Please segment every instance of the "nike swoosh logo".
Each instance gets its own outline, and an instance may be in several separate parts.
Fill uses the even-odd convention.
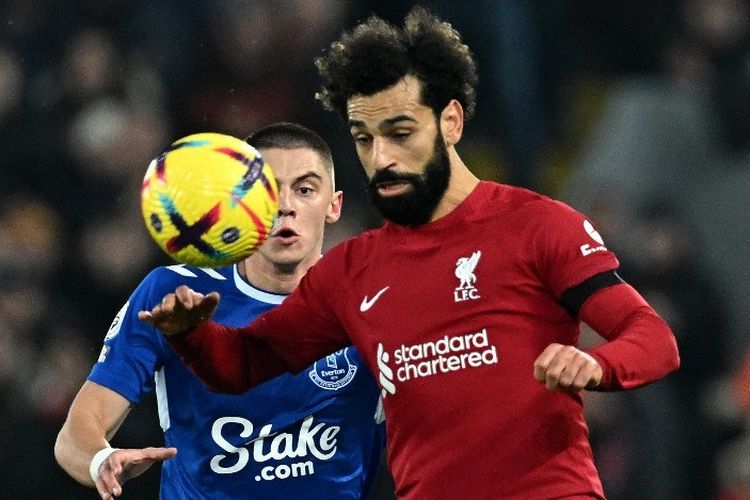
[[[365,312],[369,310],[375,303],[380,297],[383,293],[389,289],[389,286],[386,286],[374,295],[372,299],[368,299],[367,294],[364,298],[360,306],[360,311]]]

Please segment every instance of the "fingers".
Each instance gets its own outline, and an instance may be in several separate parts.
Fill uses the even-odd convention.
[[[138,318],[142,321],[146,322],[155,326],[161,320],[170,315],[174,312],[176,302],[176,295],[173,293],[169,293],[163,297],[161,303],[153,307],[151,311],[138,311]]]
[[[113,498],[111,492],[107,486],[102,479],[98,479],[94,482],[98,493],[103,500],[109,500]]]
[[[197,303],[198,305],[203,297],[203,295],[195,291],[184,285],[180,285],[176,290],[174,294],[168,294],[165,299],[170,296],[174,296],[179,306],[188,311],[192,310]]]
[[[219,294],[216,292],[212,292],[207,295],[201,300],[197,307],[200,313],[200,319],[205,320],[209,319],[218,305],[220,298]]]
[[[163,297],[161,304],[161,308],[168,311],[174,309],[176,302],[176,293],[169,293]]]
[[[548,390],[561,390],[571,392],[577,392],[585,388],[595,387],[601,381],[602,370],[598,362],[590,355],[572,346],[553,343],[546,348],[534,363],[534,376],[536,380],[544,384]]]
[[[166,335],[174,335],[188,331],[195,327],[203,321],[210,319],[220,300],[218,292],[212,292],[205,296],[181,284],[173,293],[166,294],[159,303],[149,311],[139,311],[138,316],[140,320],[153,326]]]
[[[155,462],[169,459],[175,456],[177,452],[177,448],[149,447],[150,448],[119,450],[114,453],[100,465],[98,478],[95,482],[96,489],[103,500],[110,500],[122,495],[122,486],[126,481],[143,473]]]
[[[538,357],[534,363],[534,378],[540,382],[546,382],[546,373],[549,365],[559,351],[563,346],[560,344],[555,344],[553,343],[548,346]]]
[[[152,460],[156,460],[161,461],[169,459],[173,457],[177,454],[177,449],[173,447],[168,448],[160,447],[149,447],[142,450],[144,458]]]
[[[153,325],[154,323],[153,315],[152,315],[151,311],[140,311],[139,310],[138,315],[139,320],[140,320]]]
[[[99,477],[95,482],[96,488],[98,492],[103,500],[110,500],[122,494],[122,488],[118,479],[122,471],[122,466],[120,460],[115,458],[117,451],[102,462],[99,468]]]

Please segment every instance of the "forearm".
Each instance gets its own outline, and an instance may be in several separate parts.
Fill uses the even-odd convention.
[[[278,306],[257,317],[247,327],[233,328],[209,320],[200,322],[193,328],[185,332],[166,336],[169,344],[187,366],[213,391],[228,393],[241,393],[285,372],[297,373],[324,356],[349,345],[350,341],[336,315],[327,302],[321,302],[321,297],[327,296],[326,292],[312,285],[310,280],[315,271],[315,265],[303,279],[299,287]]]
[[[59,465],[74,479],[85,486],[94,487],[94,483],[89,472],[89,466],[94,455],[100,450],[110,446],[103,429],[93,419],[69,418],[57,436],[54,448],[55,457]]]
[[[615,390],[636,388],[660,379],[678,368],[680,361],[675,339],[669,327],[634,289],[628,285],[623,284],[600,290],[587,300],[582,309],[579,317],[607,340],[605,344],[586,350],[602,365],[603,377],[597,389],[604,390]]]
[[[213,391],[236,394],[243,392],[285,372],[297,373],[325,355],[349,345],[345,336],[332,334],[328,336],[319,332],[328,330],[325,325],[314,325],[312,321],[303,322],[298,315],[279,314],[285,303],[275,309],[266,313],[244,328],[232,328],[210,321],[205,321],[186,333],[167,337],[169,343],[188,367]]]
[[[97,452],[110,446],[109,441],[117,431],[129,412],[130,402],[116,392],[90,381],[86,381],[74,399],[65,421],[57,437],[54,448],[55,457],[60,466],[72,477],[82,484],[93,487],[94,483],[90,475],[89,469],[92,459]]]
[[[186,333],[167,337],[168,342],[188,367],[213,391],[237,394],[294,368],[264,343],[256,340],[243,329],[235,329],[207,320]]]

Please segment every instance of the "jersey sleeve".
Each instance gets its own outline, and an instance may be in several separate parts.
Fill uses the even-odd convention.
[[[279,355],[283,357],[290,371],[295,373],[300,371],[316,360],[339,349],[351,345],[340,319],[338,309],[345,299],[342,281],[343,272],[337,270],[340,266],[333,253],[323,259],[310,269],[297,288],[281,305],[262,316],[258,322],[247,329],[244,333],[264,342]]]
[[[155,303],[156,286],[159,282],[159,271],[155,270],[145,278],[132,294],[129,299],[116,315],[106,334],[101,352],[88,377],[91,381],[115,391],[134,404],[138,403],[143,395],[153,389],[155,372],[161,364],[164,345],[161,339],[161,334],[151,326],[139,320],[137,316],[138,311],[151,309]]]
[[[534,204],[533,227],[531,246],[536,268],[543,282],[553,293],[556,298],[560,299],[565,291],[574,286],[597,274],[619,268],[619,263],[616,257],[606,246],[601,236],[592,223],[582,214],[560,202],[547,200]]]
[[[637,388],[660,379],[678,368],[681,362],[675,337],[667,324],[634,288],[625,283],[599,290],[587,299],[580,311],[580,318],[608,341],[599,346],[585,350],[597,359],[602,369],[603,375],[597,390],[616,390]]]
[[[333,249],[309,270],[297,288],[282,304],[260,316],[247,327],[233,328],[210,321],[204,322],[185,334],[166,337],[169,343],[186,365],[212,390],[229,393],[240,393],[284,372],[298,373],[316,360],[339,349],[351,345],[337,311],[343,300],[341,277],[343,253]]]

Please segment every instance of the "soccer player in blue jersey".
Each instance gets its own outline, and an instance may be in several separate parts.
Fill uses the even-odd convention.
[[[212,394],[179,360],[158,330],[137,319],[138,311],[151,309],[164,295],[183,284],[204,293],[220,290],[222,300],[214,317],[223,323],[239,326],[283,301],[321,254],[325,224],[339,220],[343,193],[335,191],[333,164],[329,146],[317,134],[297,124],[278,123],[259,129],[247,139],[272,165],[280,187],[280,213],[269,240],[254,255],[231,267],[212,269],[175,265],[156,268],[142,281],[115,318],[106,335],[103,349],[89,376],[76,397],[55,443],[56,460],[71,476],[84,485],[95,486],[104,500],[121,495],[124,481],[143,473],[155,462],[163,461],[160,494],[163,499],[281,498],[336,499],[365,498],[380,461],[384,438],[383,424],[378,411],[378,389],[356,350],[350,347],[323,358],[298,375],[283,375],[241,395]],[[133,405],[152,389],[156,392],[160,424],[164,432],[165,447],[138,449],[115,449],[109,443]]]

